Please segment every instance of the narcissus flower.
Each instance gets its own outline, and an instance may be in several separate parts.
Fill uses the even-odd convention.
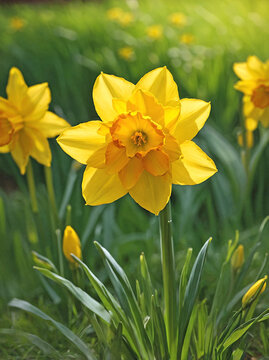
[[[120,48],[118,51],[119,56],[125,60],[131,60],[134,56],[134,52],[132,47],[127,46],[127,47]]]
[[[147,34],[149,38],[155,40],[160,39],[163,35],[163,27],[160,25],[152,25],[147,28]]]
[[[266,281],[268,277],[266,275],[265,277],[259,280],[252,286],[251,287],[242,298],[242,306],[245,307],[249,304],[258,293],[259,290],[259,294],[263,293],[266,288]]]
[[[269,126],[269,59],[264,63],[259,60],[256,56],[248,56],[246,63],[234,63],[234,71],[241,80],[234,85],[236,89],[244,93],[243,102],[243,109],[246,120],[253,124],[251,129],[246,126],[247,129],[253,131],[257,126],[259,120],[265,128]]]
[[[82,182],[82,193],[88,205],[98,205],[112,202],[128,193],[142,207],[157,215],[165,206],[170,198],[172,184],[189,185],[199,184],[214,174],[217,170],[213,161],[191,140],[203,126],[210,113],[210,103],[194,99],[179,99],[177,86],[167,68],[163,66],[148,73],[135,85],[121,78],[101,73],[96,80],[93,90],[93,98],[96,110],[102,121],[90,121],[65,130],[57,140],[64,151],[78,161],[87,165]]]
[[[178,12],[176,13],[174,13],[170,15],[169,19],[171,23],[172,24],[176,26],[182,26],[186,24],[187,20],[186,15],[184,13]]]
[[[80,240],[77,234],[74,229],[70,226],[66,226],[64,233],[63,240],[63,252],[68,261],[72,263],[73,264],[77,264],[75,260],[72,258],[71,254],[73,254],[79,258],[80,260],[81,258],[81,247]]]
[[[43,165],[50,166],[51,162],[51,152],[47,138],[54,137],[70,125],[66,121],[48,110],[48,107],[51,100],[51,95],[47,83],[44,83],[28,87],[25,82],[21,73],[18,69],[13,67],[10,71],[6,90],[8,99],[0,98],[0,152],[10,152],[14,160],[19,167],[22,174],[25,173],[27,163],[30,156]]]
[[[185,44],[189,44],[193,43],[195,38],[194,35],[193,35],[189,33],[184,33],[186,34],[182,34],[180,37],[180,42]]]

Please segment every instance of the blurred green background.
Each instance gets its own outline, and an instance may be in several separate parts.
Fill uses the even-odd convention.
[[[269,213],[269,164],[268,131],[260,127],[255,133],[255,144],[251,150],[250,175],[246,175],[241,158],[241,150],[237,142],[237,133],[240,128],[242,95],[232,88],[237,80],[232,68],[234,62],[244,62],[249,55],[256,55],[263,61],[267,60],[269,47],[269,0],[224,0],[217,3],[212,0],[197,1],[157,0],[128,0],[124,1],[106,1],[30,4],[0,6],[0,95],[6,97],[5,91],[9,70],[14,65],[22,71],[28,85],[47,81],[53,94],[50,109],[67,120],[73,125],[98,118],[92,102],[92,89],[95,79],[101,71],[123,77],[135,83],[147,72],[157,67],[167,65],[178,85],[180,97],[199,98],[212,103],[212,111],[206,125],[195,140],[215,161],[219,171],[213,178],[203,184],[191,187],[177,186],[173,188],[172,202],[177,263],[179,269],[187,247],[193,247],[195,254],[207,238],[213,235],[213,241],[209,256],[204,284],[208,297],[213,290],[207,285],[214,282],[229,239],[234,237],[236,229],[240,231],[240,240],[246,247],[246,252],[250,248],[261,222]],[[138,207],[130,197],[126,196],[115,203],[93,208],[84,206],[81,191],[82,168],[75,167],[71,159],[60,149],[55,140],[50,141],[53,154],[52,168],[62,230],[65,224],[67,211],[71,217],[71,223],[81,237],[84,260],[100,275],[104,274],[92,243],[98,239],[127,269],[127,273],[135,278],[139,254],[145,252],[157,284],[161,282],[157,218]],[[57,263],[58,259],[55,236],[51,226],[49,208],[42,165],[33,163],[40,211],[35,217],[31,212],[26,181],[8,154],[0,154],[0,295],[3,307],[12,296],[22,297],[40,303],[47,302],[41,297],[48,292],[52,302],[57,300],[56,287],[38,276],[32,269],[33,264],[31,250],[35,250]],[[266,227],[262,244],[263,252],[268,251],[268,231]],[[262,255],[255,258],[251,277],[262,260]]]

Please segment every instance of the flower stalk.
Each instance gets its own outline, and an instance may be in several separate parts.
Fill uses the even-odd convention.
[[[36,191],[34,178],[32,165],[31,160],[30,158],[26,169],[26,174],[29,192],[30,193],[30,197],[32,210],[34,213],[38,213],[38,204],[36,195]]]
[[[59,220],[57,207],[56,202],[55,194],[54,189],[52,176],[51,167],[44,166],[45,171],[45,175],[46,183],[48,194],[50,206],[52,210],[53,216],[53,223],[59,225]]]
[[[165,311],[165,318],[166,330],[170,355],[171,359],[173,359],[173,354],[176,354],[176,342],[177,336],[176,331],[176,321],[177,317],[176,312],[176,295],[175,272],[175,266],[174,251],[172,231],[172,227],[171,206],[169,201],[166,206],[160,213],[159,219],[160,229],[160,234],[161,256],[162,262],[163,284],[164,293]]]

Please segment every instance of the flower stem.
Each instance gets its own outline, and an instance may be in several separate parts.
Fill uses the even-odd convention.
[[[177,319],[176,308],[176,295],[175,272],[174,245],[173,247],[172,227],[171,208],[170,201],[166,206],[161,212],[159,217],[160,221],[160,236],[161,254],[162,262],[163,284],[164,293],[165,311],[165,320],[169,351],[170,351],[170,358],[173,359],[174,358],[173,354],[176,354],[177,350],[176,348],[177,330],[176,323]]]
[[[52,210],[54,222],[54,224],[55,222],[58,226],[59,224],[58,212],[56,202],[54,189],[52,176],[51,167],[44,166],[45,170],[45,175],[46,183],[49,199],[50,205]]]
[[[26,175],[27,179],[28,187],[30,194],[31,204],[32,210],[34,213],[38,213],[38,204],[36,194],[35,184],[31,159],[29,159],[28,164],[26,170]]]
[[[58,256],[59,268],[59,272],[61,276],[64,276],[64,267],[63,258],[62,247],[61,232],[58,228],[56,231],[57,245]]]

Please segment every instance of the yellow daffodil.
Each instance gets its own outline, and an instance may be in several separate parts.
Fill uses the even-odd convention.
[[[235,251],[232,257],[231,262],[232,267],[235,271],[241,268],[244,262],[244,246],[240,244]]]
[[[14,130],[12,126],[12,125],[7,118],[5,118],[0,112],[0,146],[2,146],[6,145],[11,141]]]
[[[251,302],[256,295],[257,295],[258,291],[260,291],[259,294],[263,293],[265,291],[266,287],[266,281],[268,277],[266,275],[265,277],[257,281],[246,293],[243,297],[242,300],[242,306],[245,307]],[[261,287],[262,285],[262,289]]]
[[[118,52],[119,56],[125,60],[131,60],[134,56],[134,52],[132,47],[122,47],[124,48],[120,48]]]
[[[81,259],[81,247],[80,240],[77,234],[74,229],[70,226],[66,226],[64,233],[63,240],[63,252],[68,261],[73,264],[77,264],[75,260],[72,258],[71,254],[73,254],[80,259]]]
[[[194,37],[192,34],[186,33],[184,35],[183,33],[180,37],[180,42],[185,44],[189,44],[193,43],[195,38]]]
[[[130,12],[124,11],[123,9],[116,7],[114,8],[112,8],[107,11],[107,15],[108,19],[114,21],[118,23],[124,27],[129,25],[129,24],[133,22],[134,18],[133,14]]]
[[[186,24],[187,20],[187,19],[185,14],[180,12],[176,12],[176,13],[171,14],[169,18],[171,24],[172,24],[176,26],[182,26]]]
[[[23,18],[17,17],[12,17],[10,20],[10,27],[14,30],[21,30],[25,25],[25,20],[21,19]]]
[[[269,59],[264,63],[259,60],[256,56],[248,56],[246,63],[235,63],[233,68],[235,73],[241,80],[234,85],[236,89],[244,93],[243,102],[243,108],[244,114],[247,120],[249,119],[254,125],[254,130],[257,126],[259,120],[265,128],[269,126]]]
[[[124,12],[121,8],[115,7],[116,8],[112,8],[108,10],[106,14],[107,14],[108,19],[113,20],[119,20]]]
[[[214,174],[217,170],[213,161],[191,140],[203,126],[210,113],[210,103],[195,99],[179,99],[178,89],[171,74],[165,66],[154,70],[144,75],[136,85],[116,76],[101,73],[96,80],[93,89],[93,98],[96,110],[102,121],[90,121],[65,130],[57,140],[64,151],[80,163],[87,165],[82,182],[82,193],[88,205],[98,205],[112,202],[128,193],[142,207],[157,215],[165,206],[170,198],[172,184],[189,185],[199,184]]]
[[[244,147],[244,142],[245,140],[246,138],[246,144],[247,148],[251,149],[253,147],[254,143],[254,138],[253,131],[249,130],[246,130],[245,137],[245,139],[244,140],[244,136],[242,132],[242,131],[237,134],[237,140],[240,147]]]
[[[162,38],[163,34],[163,27],[160,25],[152,25],[147,28],[147,34],[150,39],[156,40]]]
[[[8,145],[0,147],[0,152],[10,152],[14,160],[20,168],[21,175],[25,173],[26,168],[30,155],[40,163],[46,166],[50,166],[51,162],[51,152],[47,138],[54,137],[69,125],[66,121],[48,110],[48,107],[51,100],[51,95],[47,83],[44,83],[28,87],[25,82],[21,73],[18,69],[13,67],[10,71],[6,90],[8,99],[0,98],[0,122],[0,126],[5,132],[1,131],[0,142],[0,146],[7,142],[2,139],[12,137],[9,141]]]

